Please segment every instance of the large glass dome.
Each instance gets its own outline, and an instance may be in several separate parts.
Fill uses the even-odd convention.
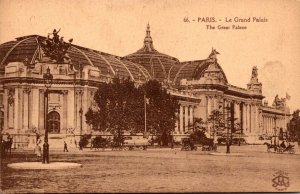
[[[146,34],[143,47],[136,52],[128,55],[123,58],[139,64],[148,70],[149,74],[150,74],[152,79],[155,79],[161,82],[169,80],[168,79],[169,71],[173,65],[179,64],[179,60],[178,59],[165,54],[161,53],[154,49],[153,42],[153,41],[150,35],[150,27],[148,23],[147,27]]]

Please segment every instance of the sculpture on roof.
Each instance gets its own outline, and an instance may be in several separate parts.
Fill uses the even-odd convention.
[[[286,106],[286,101],[285,103],[286,99],[284,98],[279,98],[278,95],[278,93],[275,97],[275,98],[272,105],[273,106],[277,108],[282,108]]]
[[[252,69],[252,74],[251,79],[257,79],[258,77],[258,70],[256,66],[255,65]]]
[[[210,61],[213,63],[216,63],[217,61],[217,54],[221,54],[217,51],[215,50],[217,49],[212,48],[212,51],[209,56],[208,59]]]
[[[67,52],[71,46],[73,39],[71,38],[68,43],[64,42],[63,37],[59,37],[58,33],[60,32],[60,28],[57,32],[55,28],[53,31],[53,33],[49,33],[46,39],[46,40],[41,41],[41,45],[43,49],[45,55],[51,59],[58,63],[68,63],[70,62],[70,58],[67,53]],[[52,35],[52,38],[49,36]]]

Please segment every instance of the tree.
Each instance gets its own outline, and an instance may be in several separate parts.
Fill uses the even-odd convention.
[[[112,83],[102,83],[95,94],[94,99],[96,104],[96,108],[90,108],[86,114],[86,120],[87,124],[91,125],[92,129],[98,131],[104,131],[109,132],[114,136],[114,140],[120,147],[124,141],[123,136],[124,131],[135,131],[139,124],[138,120],[139,121],[143,120],[143,95],[139,89],[135,87],[133,82],[128,79],[123,81],[118,78],[114,78]]]
[[[202,118],[195,117],[194,120],[193,125],[194,131],[204,131],[205,129],[204,125],[203,127],[204,123],[204,122]]]
[[[298,109],[293,112],[292,118],[288,124],[288,138],[292,141],[296,140],[296,139],[300,138],[300,114],[299,116],[300,110]]]
[[[162,87],[161,83],[155,80],[151,80],[146,83],[140,88],[144,93],[149,101],[147,105],[147,131],[150,131],[155,134],[159,141],[163,145],[167,145],[172,139],[171,133],[175,129],[176,117],[176,113],[179,107],[177,99],[169,94],[166,89]]]
[[[217,134],[222,133],[224,130],[225,125],[223,117],[223,113],[221,112],[217,109],[215,110],[213,110],[209,116],[209,118],[207,120],[208,123],[212,125],[212,127],[211,125],[214,135]]]
[[[130,81],[129,79],[122,81],[118,78],[115,78],[112,83],[104,83],[100,85],[94,97],[96,108],[90,108],[86,114],[86,122],[91,126],[93,130],[110,132],[114,137],[114,141],[118,143],[119,147],[124,142],[123,135],[125,131],[132,133],[144,132],[145,118],[144,109],[145,111],[144,103],[145,97],[150,100],[147,106],[147,131],[150,132],[155,133],[157,137],[161,139],[164,145],[169,142],[171,132],[175,127],[176,117],[175,113],[177,112],[178,102],[174,97],[167,93],[166,89],[162,88],[161,84],[155,80],[151,80],[139,87],[135,87],[134,82]]]

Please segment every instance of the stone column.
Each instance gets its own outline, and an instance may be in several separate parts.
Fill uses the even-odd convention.
[[[83,100],[82,104],[83,102],[83,115],[85,115],[88,110],[89,106],[88,104],[89,98],[88,99],[89,92],[88,87],[85,86],[84,89]],[[85,116],[83,116],[83,128],[84,130],[88,130],[89,128],[86,122]],[[176,122],[178,122],[177,119]]]
[[[274,133],[273,122],[273,118],[274,117],[270,116],[270,129],[272,133],[273,135]]]
[[[240,123],[240,115],[239,106],[239,102],[235,102],[234,105],[234,115],[235,123]]]
[[[189,123],[189,116],[188,113],[189,115],[189,110],[187,109],[189,109],[187,105],[185,107],[185,121],[184,132],[187,132],[188,131]]]
[[[68,117],[67,116],[68,120],[67,124],[68,128],[71,128],[76,129],[75,123],[75,119],[74,117],[75,115],[74,110],[75,112],[74,102],[75,98],[74,100],[74,91],[75,90],[72,89],[68,90],[68,94],[67,97],[68,101],[67,105],[68,109],[67,113]]]
[[[4,111],[3,110],[4,114],[4,122],[3,124],[4,130],[8,130],[8,106],[9,108],[8,99],[8,90],[6,89],[4,89],[3,101]]]
[[[193,121],[194,113],[193,115],[194,109],[194,107],[193,106],[189,106],[189,112],[190,110],[189,114],[190,112],[189,117],[189,124],[190,128],[193,128]]]
[[[246,107],[244,103],[242,103],[242,108],[241,112],[242,116],[242,125],[243,133],[245,131],[246,127],[246,112],[245,111]]]
[[[228,112],[226,108],[228,104],[228,102],[225,98],[224,100],[223,115],[224,125],[225,127],[225,131],[227,131],[226,127],[227,129],[227,125],[228,121],[227,122],[228,114],[227,116]]]
[[[253,128],[252,133],[256,133],[257,129],[257,116],[258,112],[257,114],[257,108],[256,104],[254,104],[253,109],[253,126],[252,130]]]
[[[181,104],[180,107],[180,112],[179,116],[180,126],[179,131],[182,132],[183,132],[183,108]]]
[[[45,112],[44,114],[45,108],[45,91],[42,89],[40,89],[39,92],[39,110],[38,108],[39,112],[39,120],[38,118],[39,122],[38,127],[40,131],[41,132],[45,130],[44,122],[44,118]]]
[[[211,108],[212,106],[212,100],[210,96],[207,96],[207,117],[208,119],[210,115],[212,110]]]
[[[32,105],[31,108],[32,122],[31,120],[32,126],[33,127],[39,128],[39,110],[40,98],[40,94],[39,89],[32,89],[31,95],[32,93],[32,100],[33,98],[31,105]]]
[[[29,96],[31,92],[30,88],[24,88],[23,93],[24,96],[23,101],[24,106],[23,113],[23,127],[25,130],[29,129],[29,108],[31,105],[29,103],[30,96]]]
[[[251,106],[252,114],[252,122],[251,127],[252,125],[251,133],[255,133],[256,129],[256,106],[254,103],[252,107]]]
[[[260,112],[259,107],[260,106],[256,105],[256,125],[257,129],[256,132],[257,134],[261,134],[260,127],[260,120],[261,122],[260,117]]]
[[[14,129],[16,133],[18,129],[20,129],[19,123],[20,123],[21,120],[22,122],[22,118],[20,116],[20,104],[19,99],[20,101],[20,97],[19,92],[20,94],[19,88],[16,88],[15,91],[14,107],[14,112],[13,116],[14,120]]]
[[[249,126],[248,131],[250,134],[252,131],[252,116],[253,118],[252,113],[252,106],[250,103],[248,107],[249,107],[248,113],[249,117],[249,123],[248,128]]]
[[[62,130],[63,132],[61,133],[65,133],[67,132],[68,124],[68,90],[64,90],[62,91],[63,95],[63,99],[62,114]]]
[[[178,115],[178,111],[175,113],[176,117],[175,128],[175,132],[178,133],[179,131],[179,123],[178,119],[179,121]]]
[[[267,115],[264,116],[264,120],[265,126],[264,124],[266,131],[266,133],[269,135],[268,125],[267,118],[268,120]]]
[[[14,119],[15,107],[14,109],[15,105],[15,97],[16,99],[15,90],[14,88],[10,88],[9,90],[8,88],[8,97],[7,101],[8,107],[7,106],[8,111],[7,120],[8,121],[7,124],[8,124],[7,128],[10,130],[14,129]]]
[[[273,116],[271,116],[270,121],[271,131],[272,129],[272,134],[275,134],[274,126],[273,121],[274,123],[273,118]]]
[[[32,121],[33,117],[32,113],[33,109],[33,95],[32,90],[30,87],[30,91],[28,95],[29,99],[28,101],[29,105],[28,116],[28,126],[31,130],[33,127],[33,125]]]
[[[269,116],[269,128],[272,135],[274,133],[272,123],[272,118],[273,117]]]

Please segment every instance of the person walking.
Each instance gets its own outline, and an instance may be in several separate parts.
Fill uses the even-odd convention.
[[[42,155],[42,151],[41,148],[38,143],[37,143],[34,149],[34,153],[35,153],[37,158],[39,159]]]
[[[68,152],[67,144],[64,140],[64,152]]]

